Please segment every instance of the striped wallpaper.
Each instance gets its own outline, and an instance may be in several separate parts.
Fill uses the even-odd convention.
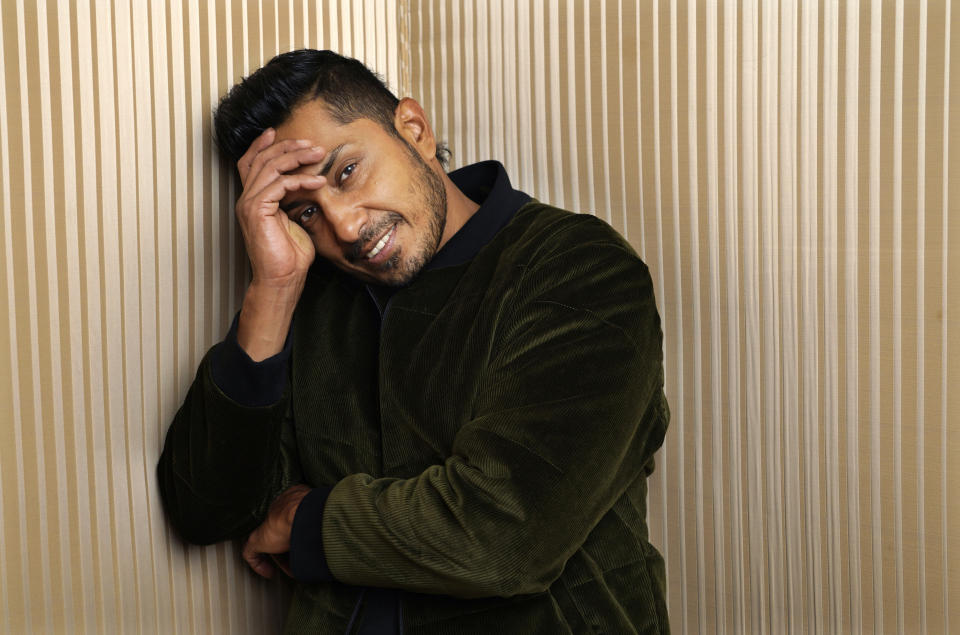
[[[246,273],[231,210],[236,193],[210,142],[209,114],[219,95],[278,51],[306,46],[332,48],[365,60],[401,92],[421,98],[458,165],[489,157],[502,159],[516,182],[542,200],[603,217],[629,238],[653,270],[666,335],[667,387],[674,417],[650,490],[651,539],[667,556],[672,627],[679,633],[943,633],[960,630],[960,507],[950,496],[960,485],[960,395],[960,214],[960,125],[960,9],[947,0],[818,1],[704,0],[266,0],[202,2],[198,0],[2,0],[0,21],[0,351],[0,633],[278,633],[289,589],[254,578],[240,561],[237,546],[187,547],[172,537],[159,506],[153,473],[163,434],[206,348],[220,338],[239,303]]]
[[[0,5],[0,208],[0,413],[0,491],[0,633],[278,633],[287,591],[250,575],[235,546],[187,547],[172,537],[159,504],[154,469],[164,434],[204,351],[224,334],[242,293],[245,263],[232,216],[231,178],[214,160],[208,116],[218,97],[234,82],[280,51],[305,46],[338,48],[379,68],[395,86],[399,80],[397,8],[394,2],[265,2],[4,0]]]
[[[672,627],[679,633],[944,633],[960,630],[960,507],[949,494],[959,489],[960,408],[960,321],[960,9],[947,1],[821,2],[618,0],[599,1],[415,0],[411,3],[411,90],[430,104],[439,133],[450,140],[457,164],[499,156],[524,188],[549,202],[602,216],[630,239],[653,270],[666,334],[667,389],[674,417],[652,486],[649,515],[652,540],[667,556]]]

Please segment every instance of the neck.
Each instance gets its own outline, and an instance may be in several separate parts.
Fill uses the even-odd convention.
[[[447,212],[444,230],[438,249],[443,247],[450,238],[460,230],[479,208],[479,205],[467,197],[444,173],[442,177],[446,193],[447,203]]]

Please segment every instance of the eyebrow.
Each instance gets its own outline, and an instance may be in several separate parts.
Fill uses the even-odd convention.
[[[330,152],[319,173],[319,175],[326,177],[333,165],[336,161],[340,153],[346,144],[342,143],[335,148]],[[297,200],[285,205],[280,205],[281,210],[288,214],[302,204],[304,201]]]
[[[327,159],[321,169],[319,173],[322,176],[326,177],[328,173],[337,159],[339,154],[346,144],[340,144],[329,154]]]

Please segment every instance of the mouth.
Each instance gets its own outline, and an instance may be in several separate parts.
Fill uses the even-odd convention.
[[[392,248],[397,227],[395,223],[376,243],[371,249],[364,254],[364,259],[370,262],[377,263],[387,258]]]

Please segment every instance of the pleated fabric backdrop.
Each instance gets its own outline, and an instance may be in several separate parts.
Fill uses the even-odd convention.
[[[210,142],[209,112],[224,90],[280,50],[325,46],[364,59],[402,93],[419,97],[454,151],[454,164],[498,157],[519,185],[542,200],[605,218],[629,238],[653,270],[666,335],[667,389],[675,416],[650,489],[651,539],[667,556],[672,627],[680,633],[949,632],[960,628],[960,508],[949,494],[960,489],[960,394],[960,228],[960,24],[950,0],[834,2],[693,0],[408,0],[200,2],[196,0],[3,0],[0,11],[0,272],[0,458],[0,629],[6,633],[277,633],[288,591],[246,572],[235,545],[185,547],[169,533],[158,501],[153,470],[165,430],[205,349],[221,337],[238,304],[247,274],[231,211],[236,193]]]
[[[172,536],[162,513],[153,474],[164,434],[204,351],[226,331],[244,287],[246,263],[233,221],[230,172],[215,161],[209,125],[211,108],[230,85],[280,51],[306,46],[336,48],[366,60],[398,85],[398,17],[394,2],[202,2],[198,0],[102,1],[3,0],[0,10],[3,67],[0,77],[0,257],[0,414],[0,490],[0,633],[53,633],[278,633],[285,603],[283,588],[251,577],[234,544],[189,549]]]
[[[953,497],[960,487],[960,235],[960,7],[939,1],[575,0],[413,0],[410,10],[412,90],[431,105],[437,129],[451,141],[456,163],[500,157],[522,187],[546,201],[604,218],[631,240],[653,271],[666,338],[667,390],[674,418],[652,484],[649,514],[652,541],[667,557],[671,625],[679,633],[943,633],[960,631],[960,506]]]

